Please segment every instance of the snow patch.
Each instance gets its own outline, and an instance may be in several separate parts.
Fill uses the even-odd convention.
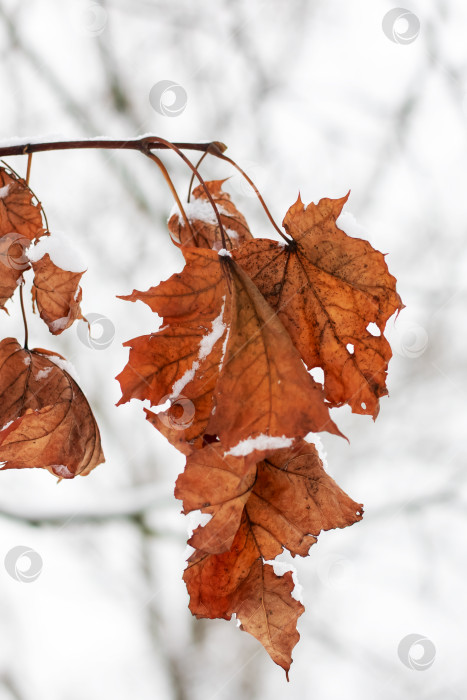
[[[285,562],[274,560],[264,560],[264,563],[272,566],[275,574],[280,577],[289,571],[292,573],[292,577],[294,585],[294,587],[291,593],[292,598],[303,604],[303,587],[298,581],[296,568],[291,564]]]
[[[349,212],[347,211],[340,214],[336,221],[336,224],[343,232],[352,237],[368,239],[368,233],[366,229],[358,223],[354,216]]]
[[[202,198],[197,198],[183,205],[185,212],[189,222],[198,221],[212,225],[217,225],[218,223],[215,212],[209,200]],[[170,212],[169,219],[174,215],[177,215],[179,220],[180,225],[184,225],[184,219],[176,203]],[[219,214],[225,214],[227,213],[224,208],[217,205]]]
[[[171,390],[170,398],[176,398],[180,396],[182,391],[189,382],[193,380],[196,372],[199,368],[200,364],[211,352],[215,344],[222,336],[225,330],[226,326],[223,322],[223,317],[225,305],[225,296],[220,314],[212,322],[211,331],[201,339],[199,347],[197,359],[193,363],[190,369],[186,370],[182,377],[175,382]]]
[[[55,265],[63,270],[77,273],[86,271],[86,265],[80,253],[71,244],[67,236],[61,233],[56,232],[49,236],[43,236],[36,245],[32,246],[28,251],[29,258],[32,262],[36,262],[42,258],[45,254],[49,254],[50,259]]]
[[[35,378],[36,380],[40,380],[45,378],[49,375],[52,370],[51,366],[47,368],[43,369],[36,373]]]
[[[232,256],[231,252],[224,248],[221,248],[218,252],[219,256],[228,257],[232,257]]]
[[[44,357],[46,357],[56,365],[68,374],[78,383],[79,383],[78,373],[72,363],[65,359],[54,355],[48,355]]]
[[[0,431],[6,430],[14,421],[13,419],[2,426],[2,428],[0,428]]]
[[[5,186],[0,188],[0,199],[7,197],[10,187],[10,183]]]
[[[50,324],[50,328],[52,332],[54,332],[64,330],[70,318],[71,313],[71,309],[70,311],[66,317],[62,317],[51,322]]]
[[[293,444],[294,438],[281,437],[277,436],[271,436],[262,434],[254,438],[251,438],[241,441],[227,452],[225,456],[231,455],[234,456],[246,456],[256,450],[271,450],[285,448],[289,447]]]
[[[326,471],[328,466],[327,458],[327,454],[324,448],[321,438],[317,433],[309,432],[304,438],[305,442],[312,444],[314,444],[315,447]]]
[[[225,304],[225,297],[224,295],[222,308],[218,317],[216,317],[212,323],[212,328],[210,333],[202,338],[199,349],[198,359],[203,360],[210,354],[215,344],[222,336],[227,326],[223,323],[223,319]]]
[[[73,478],[73,474],[68,468],[66,465],[51,465],[51,468],[55,474],[61,478],[70,479],[68,478]]]

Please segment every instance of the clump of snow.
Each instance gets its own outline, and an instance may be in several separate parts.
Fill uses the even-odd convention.
[[[23,361],[24,365],[29,366],[31,362],[31,359],[29,355],[26,355],[23,359]]]
[[[64,479],[73,478],[73,474],[68,468],[66,465],[51,465],[51,468],[55,474],[61,478],[66,478]]]
[[[50,328],[52,332],[60,331],[64,329],[65,329],[66,326],[70,318],[71,313],[71,309],[70,311],[66,317],[62,317],[51,322],[50,324]]]
[[[5,198],[8,194],[10,188],[10,184],[8,184],[5,186],[0,188],[0,199],[1,199]]]
[[[224,301],[220,314],[212,322],[211,331],[201,339],[197,358],[193,363],[190,369],[186,370],[182,377],[175,382],[172,388],[171,394],[171,398],[179,397],[186,385],[193,380],[196,372],[199,368],[200,364],[210,353],[215,344],[222,336],[226,327],[222,320],[225,306],[225,296]]]
[[[37,244],[31,247],[28,252],[29,259],[33,262],[40,260],[45,254],[49,254],[51,261],[59,268],[72,272],[84,272],[86,269],[86,265],[80,253],[71,244],[68,237],[61,233],[56,232],[49,236],[44,236],[39,240]]]
[[[347,343],[346,348],[349,353],[352,354],[354,353],[354,345],[351,343]]]
[[[290,571],[292,573],[292,577],[294,585],[291,595],[294,599],[303,604],[303,587],[298,581],[296,568],[291,564],[284,562],[276,560],[265,560],[264,563],[269,564],[273,567],[274,573],[278,576],[283,576],[286,572]]]
[[[0,429],[0,431],[6,430],[14,421],[12,420],[4,424]]]
[[[172,388],[171,395],[172,398],[176,398],[179,397],[182,391],[189,382],[193,380],[195,373],[199,367],[199,361],[194,361],[192,366],[190,369],[186,370],[182,377],[175,382]]]
[[[187,217],[189,222],[197,220],[212,225],[217,225],[218,222],[216,214],[209,200],[202,198],[196,198],[191,201],[183,205]],[[174,214],[178,216],[180,226],[184,224],[184,219],[176,203],[170,212],[169,221]],[[217,206],[219,213],[227,213],[222,207]]]
[[[227,452],[225,456],[229,455],[236,456],[246,456],[257,450],[272,450],[290,447],[294,443],[294,438],[288,438],[285,436],[271,436],[262,434],[254,438],[251,438],[241,441]]]
[[[40,380],[45,378],[49,375],[53,368],[49,367],[38,371],[35,376],[36,380]]]
[[[222,308],[218,317],[216,317],[212,323],[212,328],[210,333],[202,338],[199,349],[198,359],[201,360],[205,359],[211,352],[215,344],[222,336],[225,330],[226,326],[223,322],[223,317],[225,305],[225,296],[224,296]]]
[[[224,248],[221,248],[218,252],[219,256],[228,257],[232,257],[232,256],[231,252]]]
[[[359,224],[355,218],[350,212],[346,211],[347,212],[342,212],[336,221],[336,226],[349,236],[361,238],[368,239],[368,234],[365,228]]]
[[[77,382],[79,382],[78,374],[75,368],[71,362],[55,355],[47,355],[46,357],[56,365],[68,374]]]
[[[314,445],[323,464],[323,467],[327,470],[328,463],[327,460],[327,454],[324,448],[321,438],[317,433],[309,432],[304,438],[305,441],[309,443]]]

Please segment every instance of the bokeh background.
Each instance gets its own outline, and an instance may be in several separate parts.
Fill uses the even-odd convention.
[[[467,122],[467,5],[459,0],[408,1],[401,10],[386,1],[302,0],[220,0],[196,4],[187,0],[21,0],[0,0],[0,140],[52,137],[130,137],[149,132],[179,141],[221,140],[258,185],[279,222],[299,192],[306,203],[351,192],[346,219],[386,255],[407,308],[387,327],[394,353],[389,372],[390,398],[383,399],[377,422],[339,408],[333,416],[351,443],[323,434],[331,476],[366,509],[363,521],[346,530],[323,533],[307,558],[294,560],[306,604],[289,684],[258,643],[230,622],[192,620],[182,579],[188,523],[172,493],[183,459],[145,420],[139,401],[115,408],[120,395],[115,378],[128,359],[123,341],[158,328],[158,319],[143,305],[119,301],[115,295],[150,287],[182,267],[181,255],[170,242],[165,223],[174,203],[156,166],[137,152],[91,151],[44,153],[33,157],[31,183],[46,209],[51,230],[62,231],[84,257],[89,268],[83,279],[83,312],[105,319],[93,326],[94,342],[84,344],[77,324],[56,339],[29,310],[31,345],[59,351],[72,362],[101,426],[106,462],[86,478],[56,483],[48,472],[2,472],[0,494],[0,700],[123,700],[327,699],[372,697],[385,699],[452,700],[465,697],[467,530],[466,466]],[[258,236],[275,236],[255,197],[228,165],[207,159],[201,169],[206,178],[232,176],[227,186]],[[38,553],[42,566],[35,580],[23,581],[29,558],[18,560],[16,578],[3,565],[6,554],[21,545]],[[22,334],[17,298],[0,320],[2,337]],[[184,198],[190,175],[172,153],[163,156]],[[181,88],[158,97],[161,81],[171,81]],[[26,157],[8,158],[8,162],[24,175]]]

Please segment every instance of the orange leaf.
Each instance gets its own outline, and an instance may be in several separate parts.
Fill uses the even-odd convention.
[[[32,204],[33,195],[24,181],[13,173],[0,166],[0,309],[5,309],[5,303],[12,296],[22,277],[23,272],[30,267],[25,251],[33,239],[38,238],[44,233],[40,204]]]
[[[131,347],[129,363],[118,377],[122,388],[121,404],[133,398],[148,399],[154,405],[168,398],[176,402],[181,395],[192,402],[197,423],[194,433],[184,432],[189,447],[201,447],[203,436],[218,435],[226,451],[243,440],[263,435],[294,437],[324,430],[340,434],[331,419],[320,388],[310,377],[280,320],[242,270],[229,258],[208,250],[185,249],[186,265],[183,272],[145,293],[135,292],[126,299],[144,301],[164,319],[162,331],[125,343]],[[180,438],[173,441],[179,446]]]
[[[294,586],[291,573],[287,572],[282,576],[277,576],[271,565],[264,563],[246,514],[245,514],[230,550],[221,554],[207,554],[198,550],[190,557],[184,577],[190,597],[189,610],[199,618],[219,618],[230,619],[234,613],[241,624],[241,628],[254,636],[264,647],[274,661],[288,672],[292,662],[291,653],[300,636],[296,629],[297,618],[305,611],[303,605],[291,596]]]
[[[168,223],[169,230],[174,240],[183,247],[198,247],[219,250],[222,246],[222,240],[216,215],[203,187],[201,184],[192,191],[192,201],[183,205],[192,230],[187,227],[181,213],[176,213],[171,216]],[[207,187],[219,211],[221,221],[225,230],[226,238],[226,244],[229,249],[237,247],[243,242],[252,238],[249,228],[245,219],[232,202],[229,194],[222,190],[222,186],[225,180],[206,181]]]
[[[285,547],[294,555],[305,556],[321,531],[349,526],[361,520],[363,507],[348,497],[325,471],[314,445],[299,439],[293,447],[269,451],[257,467],[243,458],[225,455],[220,445],[210,445],[188,457],[185,472],[178,477],[175,494],[184,504],[184,514],[198,509],[213,516],[209,522],[195,531],[188,544],[209,553],[221,553],[230,547],[240,522],[242,512],[245,508],[256,541],[265,559],[274,559]]]
[[[338,406],[348,402],[354,412],[370,414],[375,418],[379,410],[379,397],[386,395],[386,372],[391,353],[390,346],[382,334],[388,318],[404,307],[395,288],[396,280],[389,273],[383,256],[366,241],[348,236],[335,225],[347,197],[335,200],[323,199],[316,205],[312,203],[305,208],[300,199],[286,213],[283,224],[293,241],[285,246],[270,240],[260,239],[245,243],[233,256],[250,277],[280,318],[308,368],[323,367],[325,379],[324,387],[326,396],[331,405]],[[380,335],[373,335],[367,328],[371,322],[378,326]]]
[[[87,400],[79,387],[69,374],[58,365],[64,358],[48,351],[23,349],[15,339],[7,338],[0,342],[0,427],[0,462],[4,462],[3,469],[37,467],[46,469],[60,478],[72,478],[77,475],[85,475],[105,460],[101,448],[99,429]]]
[[[36,304],[41,318],[44,320],[52,334],[58,335],[71,326],[75,320],[83,318],[81,312],[80,304],[82,297],[82,291],[79,285],[83,272],[73,272],[62,269],[53,263],[48,253],[31,264],[35,273],[32,290],[33,305]]]

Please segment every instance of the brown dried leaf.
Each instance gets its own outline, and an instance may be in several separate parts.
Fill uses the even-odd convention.
[[[377,416],[379,409],[379,398],[388,393],[385,382],[388,362],[392,353],[383,333],[388,317],[404,307],[395,289],[396,281],[389,273],[383,256],[366,241],[348,236],[335,225],[347,197],[335,200],[323,199],[316,205],[312,203],[305,208],[300,199],[287,211],[283,225],[294,241],[284,246],[271,240],[258,239],[247,243],[234,253],[234,258],[250,277],[272,307],[278,314],[308,368],[323,367],[325,396],[333,407],[348,403],[354,412]],[[373,336],[367,328],[371,322],[379,327],[380,336]]]
[[[264,563],[246,514],[244,514],[241,523],[230,550],[221,554],[208,554],[197,550],[190,558],[184,576],[190,598],[190,611],[199,618],[219,618],[230,619],[234,613],[241,624],[241,628],[254,636],[264,647],[274,661],[288,673],[292,662],[291,653],[300,636],[296,629],[298,617],[305,611],[303,605],[292,597],[293,583],[291,572],[287,572],[282,576],[277,576],[271,565]]]
[[[222,240],[216,215],[202,185],[198,185],[192,192],[192,200],[184,206],[192,230],[187,227],[181,214],[176,213],[171,216],[168,223],[169,230],[174,240],[183,247],[198,247],[219,250],[222,246]],[[232,202],[230,195],[222,190],[222,186],[225,180],[206,181],[206,185],[219,210],[220,218],[226,233],[226,244],[229,249],[236,248],[244,242],[252,238],[249,228],[245,219]]]
[[[5,303],[13,294],[21,280],[23,272],[29,268],[29,262],[25,252],[32,240],[43,235],[42,218],[40,205],[32,203],[33,196],[25,182],[14,174],[0,167],[0,309],[6,310]]]
[[[46,469],[60,478],[72,478],[77,475],[86,475],[104,460],[98,427],[86,398],[72,377],[56,363],[64,359],[54,353],[38,349],[30,351],[22,348],[14,338],[7,338],[0,342],[0,427],[0,462],[5,462],[3,469],[37,467]]]
[[[131,347],[129,363],[118,377],[122,388],[122,403],[134,398],[149,399],[154,406],[169,397],[176,402],[180,396],[187,398],[193,405],[195,427],[191,433],[182,424],[187,443],[186,451],[203,445],[203,437],[217,434],[226,450],[243,440],[261,435],[294,437],[324,430],[340,434],[331,420],[320,389],[307,373],[282,324],[244,272],[231,259],[207,250],[189,249],[184,251],[187,261],[183,272],[145,293],[135,292],[126,299],[144,301],[164,319],[162,331],[125,343]],[[221,353],[227,336],[225,358]],[[157,427],[158,418],[151,416],[151,420]],[[169,440],[173,433],[169,430],[165,433]],[[173,441],[180,447],[181,437]]]
[[[294,446],[266,452],[265,458],[255,466],[249,458],[226,456],[221,445],[209,445],[188,458],[185,471],[178,478],[174,496],[183,501],[184,513],[200,510],[213,516],[207,525],[198,527],[189,541],[189,545],[209,553],[221,553],[231,547],[244,507],[254,536],[264,559],[274,559],[285,547],[294,555],[305,556],[321,531],[349,526],[362,519],[363,506],[350,499],[325,471],[315,446],[299,439]]]
[[[38,309],[40,316],[45,322],[52,334],[58,335],[71,326],[75,320],[82,319],[80,304],[82,297],[82,288],[78,285],[84,272],[73,272],[61,269],[53,263],[47,252],[43,257],[31,263],[35,274],[32,289],[32,298]]]

